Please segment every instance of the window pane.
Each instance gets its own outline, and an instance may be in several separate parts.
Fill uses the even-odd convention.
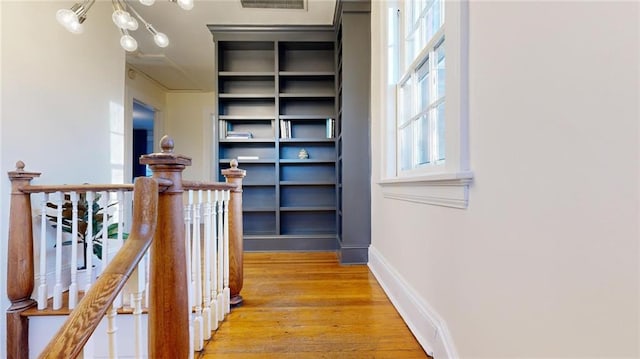
[[[438,45],[435,51],[436,53],[436,57],[437,65],[436,63],[437,75],[437,98],[441,98],[441,97],[445,96],[445,52],[444,41]]]
[[[413,33],[408,36],[407,37],[405,41],[405,68],[407,68],[413,61],[416,54],[414,47],[416,46],[415,41],[415,33]]]
[[[412,86],[411,84],[412,82],[410,77],[405,83],[401,85],[400,93],[401,99],[401,106],[400,117],[397,122],[401,125],[407,122],[414,112],[412,108]]]
[[[429,122],[427,116],[423,116],[418,119],[416,123],[417,129],[416,128],[417,142],[417,165],[421,165],[430,163],[430,149]]]
[[[418,79],[418,111],[422,111],[426,109],[429,105],[430,101],[430,78],[429,67],[430,69],[429,58],[417,69]]]
[[[437,148],[438,152],[436,157],[438,161],[443,161],[446,157],[446,149],[445,126],[445,103],[443,102],[437,106],[436,111],[436,115],[437,119],[436,124],[437,144]]]
[[[396,7],[393,6],[388,8],[388,32],[387,36],[388,46],[388,83],[389,85],[397,83],[399,57],[398,28],[398,13]]]
[[[430,25],[430,34],[429,39],[439,30],[442,25],[442,16],[441,12],[442,6],[442,0],[437,0],[433,2],[429,11]]]
[[[400,166],[401,170],[408,170],[412,168],[412,158],[413,138],[412,133],[413,127],[411,123],[409,125],[401,129],[400,130]]]

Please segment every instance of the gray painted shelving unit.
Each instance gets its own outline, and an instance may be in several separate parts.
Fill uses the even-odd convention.
[[[241,168],[247,170],[243,192],[244,250],[339,250],[342,263],[363,263],[367,261],[367,249],[370,242],[369,139],[369,84],[369,23],[367,10],[365,18],[348,11],[353,5],[337,6],[337,26],[258,27],[248,26],[210,26],[216,49],[217,85],[218,89],[215,143],[216,172],[229,167],[231,159],[238,158]],[[299,159],[299,153],[304,147],[310,158]]]

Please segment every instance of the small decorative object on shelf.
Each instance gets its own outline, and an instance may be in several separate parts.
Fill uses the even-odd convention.
[[[298,154],[298,158],[301,159],[307,159],[309,158],[309,154],[306,149],[302,148],[299,152]]]
[[[237,161],[252,160],[259,160],[259,156],[237,156]]]

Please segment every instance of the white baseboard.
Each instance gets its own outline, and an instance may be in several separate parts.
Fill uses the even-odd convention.
[[[420,344],[428,354],[438,359],[443,358],[458,358],[451,336],[444,322],[428,303],[422,299],[404,280],[398,273],[374,247],[370,245],[368,266],[385,292]]]

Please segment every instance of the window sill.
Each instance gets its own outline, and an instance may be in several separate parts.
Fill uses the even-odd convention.
[[[382,180],[377,183],[382,188],[383,196],[386,198],[424,204],[465,209],[468,205],[468,192],[469,186],[473,179],[473,172],[456,172],[412,177],[392,178]]]

